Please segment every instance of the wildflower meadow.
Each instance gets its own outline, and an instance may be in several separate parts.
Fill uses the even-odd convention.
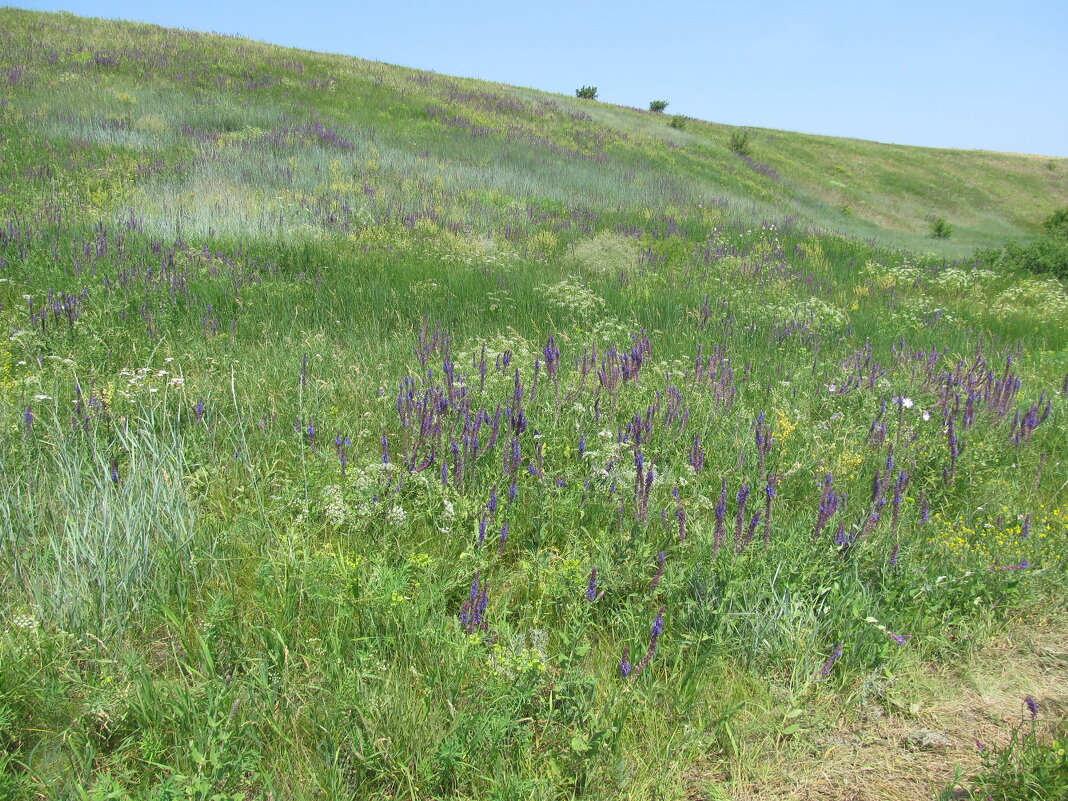
[[[1062,798],[1068,679],[1064,593],[1068,544],[1068,297],[1061,278],[980,263],[974,250],[1039,236],[1040,219],[1068,202],[1068,162],[926,150],[751,130],[745,156],[731,151],[732,128],[687,118],[684,129],[658,113],[198,33],[3,8],[0,22],[0,799],[726,799],[804,797],[802,789],[867,781],[871,798],[932,798],[945,787],[980,797],[1019,785],[1036,798]],[[901,185],[942,171],[944,182],[920,200]],[[952,237],[931,237],[928,215],[952,220]]]

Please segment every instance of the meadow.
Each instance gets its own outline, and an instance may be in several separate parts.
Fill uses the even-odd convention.
[[[1061,279],[977,263],[974,249],[1038,238],[1043,217],[1068,204],[1068,160],[900,146],[755,130],[751,157],[730,152],[730,127],[690,119],[678,130],[662,114],[214,35],[0,8],[0,704],[0,799],[567,799],[930,798],[958,787],[958,797],[1064,799],[1068,655],[1064,584],[1068,549],[1068,293]],[[953,237],[931,238],[932,218],[949,218]]]

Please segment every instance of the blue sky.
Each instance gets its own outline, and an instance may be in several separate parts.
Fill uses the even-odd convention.
[[[582,2],[578,0],[413,2],[409,0],[330,2],[150,2],[126,0],[70,0],[17,3],[21,7],[133,20],[247,36],[259,40],[566,93],[586,84],[599,87],[600,100],[645,108],[651,99],[668,99],[670,112],[721,122],[929,146],[971,148],[1068,156],[1068,0],[926,0],[747,0]]]

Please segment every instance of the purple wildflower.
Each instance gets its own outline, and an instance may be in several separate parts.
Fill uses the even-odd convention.
[[[826,659],[820,671],[820,675],[822,679],[828,678],[834,665],[843,653],[843,643],[837,643],[832,652]]]
[[[725,537],[725,518],[727,499],[727,486],[726,479],[722,479],[721,492],[715,510],[714,546],[713,547],[715,554],[724,545]]]
[[[586,593],[586,600],[591,603],[599,598],[597,587],[597,568],[595,565],[591,570]]]
[[[650,642],[646,653],[635,669],[634,674],[636,676],[640,675],[651,661],[655,655],[658,648],[659,639],[663,631],[664,627],[663,614],[666,609],[666,606],[661,606],[651,627]]]
[[[1038,703],[1032,696],[1028,695],[1024,700],[1026,706],[1030,713],[1031,718],[1033,721],[1037,719],[1038,713],[1040,708]]]

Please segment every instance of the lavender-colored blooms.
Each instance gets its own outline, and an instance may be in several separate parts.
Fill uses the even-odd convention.
[[[887,631],[887,635],[899,645],[904,645],[914,635],[901,635],[897,634]]]
[[[655,655],[658,648],[659,639],[664,629],[663,614],[667,608],[661,605],[651,627],[650,642],[647,650],[642,659],[636,667],[633,674],[637,677],[642,673]]]
[[[843,643],[837,643],[832,652],[826,659],[820,670],[820,675],[822,679],[828,678],[834,665],[843,654],[844,647]]]
[[[621,676],[624,679],[628,678],[631,674],[632,666],[629,660],[629,647],[625,647],[623,650],[622,656],[619,663]]]
[[[383,434],[381,440],[381,458],[383,464],[390,464],[390,457],[388,443],[388,438],[386,434]]]
[[[651,637],[658,638],[663,631],[664,627],[663,615],[664,607],[661,608],[653,622],[651,629]]]
[[[891,553],[888,560],[888,566],[894,567],[898,565],[898,557],[900,546],[900,544],[895,544],[892,549]]]
[[[1040,709],[1039,705],[1035,699],[1029,695],[1025,697],[1024,702],[1029,712],[1032,721],[1036,720]]]
[[[833,473],[827,473],[822,484],[822,490],[817,519],[813,534],[813,540],[817,539],[822,531],[833,516],[838,511],[841,499],[839,494],[833,488]]]
[[[848,546],[849,542],[849,539],[846,533],[845,524],[844,522],[840,522],[834,536],[834,544],[840,547]]]
[[[725,542],[725,517],[727,501],[727,484],[726,479],[722,479],[721,492],[715,510],[714,546],[713,546],[714,554],[718,552],[723,546]]]
[[[488,603],[488,583],[480,583],[480,574],[476,571],[468,596],[463,603],[458,616],[460,620],[462,629],[469,635],[473,634],[478,631],[488,631],[488,625],[485,619],[485,614]]]
[[[736,497],[736,503],[737,501],[735,528],[734,543],[736,551],[740,552],[743,546],[743,533],[745,526],[746,506],[750,493],[750,489],[747,485],[743,483],[738,490]]]
[[[34,421],[34,415],[32,405],[27,405],[23,414],[23,422],[27,431],[32,430]]]
[[[345,475],[348,461],[347,450],[351,443],[349,437],[344,437],[339,433],[335,439],[335,450],[338,457],[341,469],[342,475]]]
[[[595,601],[599,597],[597,587],[597,568],[595,565],[591,570],[586,591],[586,600],[591,603]]]

